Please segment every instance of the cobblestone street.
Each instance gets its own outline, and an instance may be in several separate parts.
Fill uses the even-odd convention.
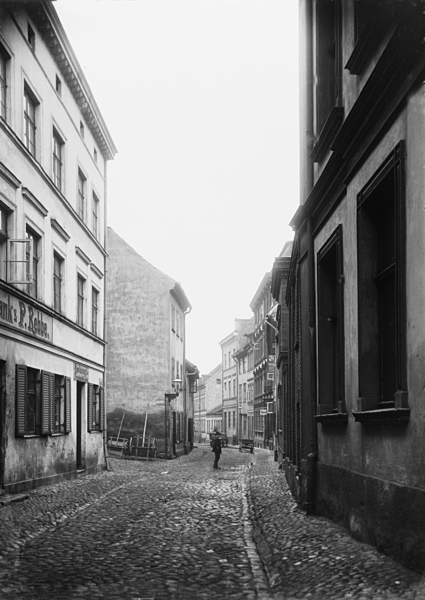
[[[369,546],[357,543],[343,529],[324,519],[306,516],[294,503],[271,452],[258,450],[253,455],[230,448],[224,450],[218,471],[212,469],[213,456],[207,446],[200,446],[190,454],[173,461],[136,462],[112,459],[113,470],[30,492],[28,498],[0,506],[2,552],[0,560],[0,597],[6,599],[54,598],[59,599],[90,598],[127,599],[168,599],[177,600],[211,598],[276,600],[296,598],[329,599],[350,598],[387,599],[396,598],[421,599],[425,594],[421,576],[406,569]]]

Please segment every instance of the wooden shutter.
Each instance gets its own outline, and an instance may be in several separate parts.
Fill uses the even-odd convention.
[[[105,404],[104,389],[102,386],[99,388],[99,392],[100,412],[100,431],[103,431],[105,428],[105,423],[104,425],[105,417]]]
[[[41,434],[45,435],[51,433],[52,429],[52,415],[53,393],[53,382],[54,374],[42,370],[41,377]]]
[[[26,416],[26,410],[25,412],[27,393],[27,367],[24,365],[20,365],[16,364],[16,380],[15,384],[16,390],[16,436],[22,436],[25,434]]]
[[[69,377],[65,377],[65,433],[71,432],[71,380]]]
[[[94,393],[93,384],[88,383],[88,419],[87,426],[88,432],[92,432],[93,418],[93,401]]]

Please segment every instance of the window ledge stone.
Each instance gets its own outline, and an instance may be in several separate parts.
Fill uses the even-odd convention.
[[[315,162],[320,163],[326,153],[331,147],[342,124],[344,116],[344,108],[339,106],[334,106],[331,111],[310,154],[311,159]]]
[[[319,414],[314,416],[315,420],[323,425],[346,425],[348,422],[348,413],[344,412],[345,413],[334,412],[336,413]]]
[[[407,423],[409,421],[410,413],[410,408],[387,408],[385,409],[363,411],[352,411],[356,421],[365,424],[384,424],[388,423],[399,424]]]

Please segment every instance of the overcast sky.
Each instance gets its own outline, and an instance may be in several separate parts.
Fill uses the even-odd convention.
[[[299,204],[298,95],[298,0],[57,0],[56,9],[119,152],[108,166],[108,224],[151,264],[181,283],[194,310],[187,316],[186,355],[204,373],[210,372],[221,360],[220,341],[234,330],[234,319],[251,317],[250,303],[265,273],[269,271],[286,242],[294,237],[289,223]]]

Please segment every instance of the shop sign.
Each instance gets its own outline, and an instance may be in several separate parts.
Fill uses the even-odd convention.
[[[47,341],[52,342],[53,332],[53,318],[45,314],[24,301],[17,298],[10,294],[0,290],[0,323],[4,322],[33,336]]]
[[[265,409],[260,409],[260,416],[266,416],[267,414],[267,409],[263,408]]]
[[[89,370],[87,366],[80,363],[74,363],[74,380],[85,382],[88,382],[89,378]]]

